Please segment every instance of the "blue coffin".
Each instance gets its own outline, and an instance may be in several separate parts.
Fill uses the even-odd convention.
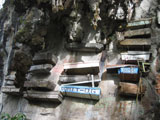
[[[124,68],[120,68],[118,71],[119,76],[121,81],[128,82],[138,82],[139,80],[139,76],[140,78],[139,73],[139,68],[137,67],[126,67]]]
[[[101,89],[97,87],[93,87],[79,86],[61,86],[60,91],[61,92],[63,96],[68,96],[82,98],[97,100],[101,99],[100,98],[101,93]]]
[[[126,67],[124,68],[120,68],[118,72],[118,74],[138,74],[139,68],[137,67]]]

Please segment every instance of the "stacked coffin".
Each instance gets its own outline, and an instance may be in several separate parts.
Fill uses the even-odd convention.
[[[83,52],[96,52],[96,53],[100,52],[104,49],[104,45],[100,43],[81,43],[73,42],[71,43],[67,43],[66,45],[66,49],[70,51]]]
[[[56,63],[57,62],[57,58],[50,52],[42,52],[34,55],[33,62],[34,65],[30,68],[28,76],[28,81],[25,81],[24,86],[24,87],[28,90],[24,92],[24,98],[25,98],[29,100],[48,101],[54,102],[52,101],[61,102],[62,100],[62,96],[58,91],[54,91],[55,85],[53,81],[49,79],[50,73],[50,71]]]
[[[99,100],[100,96],[100,88],[94,86],[97,85],[98,85],[101,80],[98,75],[99,71],[99,63],[97,62],[95,63],[76,63],[64,64],[64,70],[63,75],[60,76],[59,81],[62,85],[61,86],[60,92],[61,90],[62,95],[67,96],[83,98],[91,99],[95,100]],[[93,87],[90,87],[91,86]]]
[[[136,83],[138,83],[140,79],[139,68],[137,67],[123,67],[125,68],[120,68],[118,72],[120,79],[121,83],[120,81],[119,86],[118,88],[120,90],[118,91],[120,95],[134,96],[138,95],[142,94],[140,95],[144,94],[145,90],[145,87],[143,86],[139,87]]]
[[[6,94],[13,95],[20,95],[20,88],[16,88],[14,84],[15,79],[16,77],[15,76],[16,72],[13,71],[9,74],[11,75],[6,76],[5,80],[5,84],[2,88],[2,92]]]

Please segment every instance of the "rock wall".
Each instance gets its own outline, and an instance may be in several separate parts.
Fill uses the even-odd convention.
[[[21,96],[12,96],[1,93],[1,99],[0,101],[1,105],[0,112],[6,112],[12,115],[16,114],[18,112],[23,112],[30,120],[48,120],[52,119],[59,120],[112,120],[125,119],[129,120],[146,119],[155,119],[159,118],[157,113],[159,113],[156,106],[158,100],[157,93],[153,94],[152,93],[154,87],[153,82],[156,82],[156,77],[159,72],[157,61],[159,54],[159,25],[157,25],[156,17],[157,13],[158,1],[154,0],[79,0],[23,0],[6,0],[0,12],[0,80],[1,86],[6,84],[6,77],[14,72],[16,72],[14,84],[19,89],[23,95],[24,87],[24,83],[28,78],[28,72],[30,68],[34,64],[32,60],[35,54],[43,52],[50,51],[56,56],[58,60],[56,65],[52,68],[51,73],[46,79],[51,81],[56,85],[55,90],[59,90],[59,85],[58,83],[59,77],[63,70],[63,64],[70,62],[98,62],[103,61],[102,68],[105,64],[104,61],[112,63],[119,63],[120,59],[119,52],[117,48],[117,40],[115,36],[116,31],[121,31],[126,29],[127,22],[134,20],[148,18],[153,18],[152,30],[152,34],[151,38],[152,42],[152,47],[151,47],[153,63],[149,76],[144,79],[150,82],[144,83],[148,86],[148,90],[147,94],[143,100],[143,104],[138,103],[134,100],[127,100],[122,99],[117,96],[117,81],[119,81],[117,76],[108,74],[104,77],[99,86],[102,90],[102,97],[98,102],[90,100],[79,99],[66,97],[61,104],[46,102],[30,102]],[[96,51],[91,53],[68,51],[65,46],[71,43],[75,44],[88,43],[94,43],[104,45],[103,49],[99,52]],[[152,99],[148,97],[152,94]],[[154,102],[154,98],[156,98],[156,102]],[[143,108],[148,105],[149,107]],[[156,70],[157,74],[154,74]]]

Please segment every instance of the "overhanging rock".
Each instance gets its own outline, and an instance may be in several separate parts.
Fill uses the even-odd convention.
[[[66,45],[66,49],[71,51],[84,52],[97,52],[95,53],[100,52],[104,49],[104,45],[103,44],[95,43],[69,43],[67,44]]]

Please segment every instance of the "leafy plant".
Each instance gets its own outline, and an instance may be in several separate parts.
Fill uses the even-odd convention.
[[[0,117],[0,120],[27,120],[26,115],[22,114],[23,113],[18,113],[12,117],[7,113],[3,113]]]

